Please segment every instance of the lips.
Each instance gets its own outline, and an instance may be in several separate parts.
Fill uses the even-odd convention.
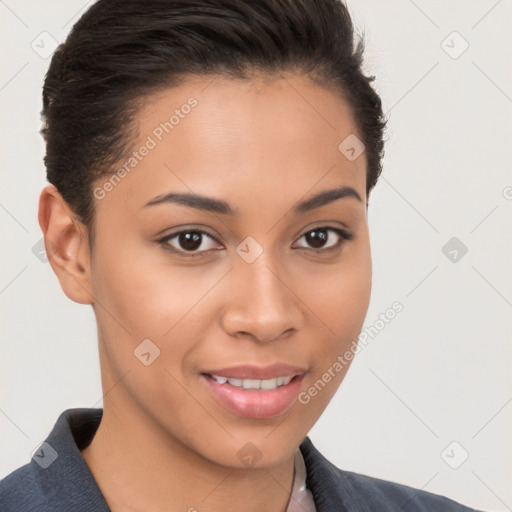
[[[306,372],[305,368],[280,363],[264,367],[259,367],[252,365],[240,365],[227,368],[206,370],[202,372],[209,375],[213,375],[221,377],[237,379],[249,379],[264,380],[282,377],[293,377],[297,375],[300,375]]]
[[[297,398],[306,369],[283,364],[277,364],[263,368],[247,365],[221,369],[213,369],[201,373],[202,379],[206,384],[212,396],[219,405],[238,416],[255,419],[271,418],[289,409]]]

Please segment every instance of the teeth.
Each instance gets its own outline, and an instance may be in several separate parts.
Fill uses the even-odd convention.
[[[244,389],[259,389],[261,381],[258,380],[244,379],[242,383]]]
[[[277,378],[272,378],[274,379],[270,379],[261,381],[260,386],[261,389],[270,390],[277,388]]]
[[[228,378],[221,376],[212,375],[211,377],[215,380],[221,384],[229,383],[231,385],[237,387],[242,387],[245,389],[255,389],[272,390],[287,384],[291,381],[293,377],[279,377],[271,379],[262,380],[254,379],[244,379]]]

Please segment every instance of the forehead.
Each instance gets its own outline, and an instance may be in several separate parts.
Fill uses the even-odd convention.
[[[348,137],[359,136],[351,110],[341,94],[315,84],[305,76],[290,74],[244,80],[221,77],[202,77],[189,80],[180,85],[146,97],[134,122],[139,133],[132,142],[133,152],[115,168],[124,169],[123,176],[108,193],[108,203],[129,199],[130,207],[140,208],[154,197],[172,191],[179,191],[225,198],[238,209],[258,203],[261,207],[263,199],[283,201],[283,191],[294,201],[305,197],[309,191],[315,192],[341,185],[355,187],[365,202],[366,158],[364,153],[356,159],[348,159],[339,146]]]

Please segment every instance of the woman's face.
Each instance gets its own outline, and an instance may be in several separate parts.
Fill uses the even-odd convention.
[[[91,257],[90,284],[99,329],[105,415],[112,410],[125,421],[149,422],[165,439],[216,463],[231,467],[270,466],[289,458],[322,413],[342,381],[351,358],[343,355],[352,348],[364,322],[371,291],[371,263],[366,204],[366,158],[356,138],[357,130],[349,108],[340,95],[314,84],[304,77],[292,74],[270,80],[196,79],[150,97],[136,119],[138,134],[133,144],[134,154],[119,164],[117,177],[98,180],[95,191],[96,235]],[[342,189],[344,193],[312,199],[320,193]]]

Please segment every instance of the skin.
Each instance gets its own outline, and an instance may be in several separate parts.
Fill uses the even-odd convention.
[[[189,79],[184,85],[156,93],[145,103],[135,121],[140,132],[132,147],[140,148],[158,125],[192,96],[199,102],[128,175],[101,199],[94,199],[96,240],[90,249],[86,229],[51,184],[41,192],[39,218],[51,264],[66,295],[73,301],[92,305],[96,316],[105,411],[95,438],[82,453],[112,511],[143,511],[232,510],[285,512],[292,488],[294,452],[325,409],[345,376],[348,365],[306,405],[297,401],[284,413],[268,419],[249,419],[232,414],[216,402],[200,378],[200,370],[246,364],[265,366],[279,362],[308,368],[300,389],[306,392],[349,347],[361,331],[369,303],[371,288],[371,260],[367,216],[365,153],[351,162],[337,148],[349,134],[359,134],[350,110],[340,93],[317,85],[304,76],[290,73],[276,77],[258,77],[244,81],[223,77]],[[239,212],[233,217],[169,203],[144,208],[148,201],[169,191],[195,193],[226,200]],[[348,196],[299,215],[291,214],[296,202],[341,185],[353,187],[363,201]],[[316,254],[307,233],[322,226],[345,228],[354,236],[336,249],[321,248]],[[190,257],[177,237],[167,242],[176,252],[167,249],[157,239],[183,229],[206,229],[217,241],[204,236],[199,257]],[[133,353],[143,339],[150,339],[160,350],[160,356],[146,367]],[[237,254],[236,247],[250,235],[264,250],[250,265]],[[248,441],[257,447],[262,458],[250,468],[236,455]],[[325,247],[336,246],[341,238],[329,230]]]

